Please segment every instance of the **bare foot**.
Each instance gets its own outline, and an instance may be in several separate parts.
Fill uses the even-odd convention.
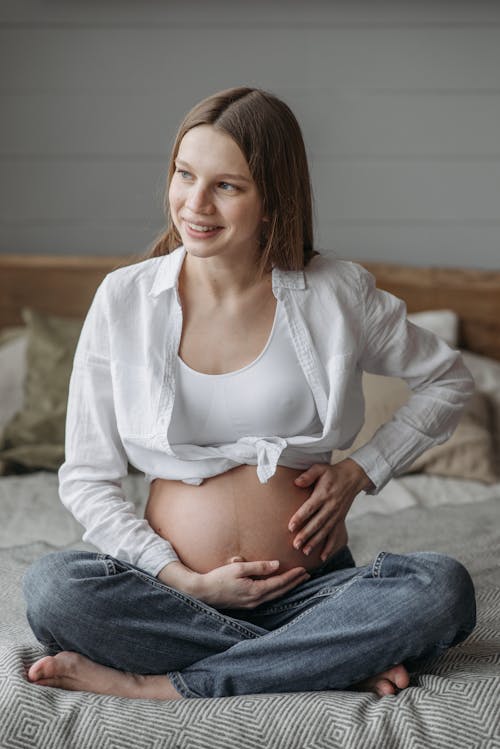
[[[139,675],[121,671],[98,664],[83,656],[74,652],[63,651],[53,656],[47,656],[40,659],[29,668],[27,676],[32,683],[74,691],[84,691],[130,698],[155,699],[167,700],[172,699],[181,699],[181,695],[175,690],[167,676],[161,675]]]
[[[360,691],[372,691],[381,697],[387,695],[394,695],[398,690],[405,689],[409,684],[409,676],[405,667],[400,664],[384,672],[378,674],[354,685],[354,689]]]

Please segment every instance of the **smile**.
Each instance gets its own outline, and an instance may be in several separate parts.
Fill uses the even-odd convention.
[[[188,236],[189,236],[193,239],[209,239],[218,235],[224,228],[224,227],[216,225],[210,225],[198,224],[186,221],[184,221],[185,230]]]
[[[198,225],[188,222],[186,222],[188,227],[196,231],[206,232],[211,231],[222,228],[223,227],[217,226]]]

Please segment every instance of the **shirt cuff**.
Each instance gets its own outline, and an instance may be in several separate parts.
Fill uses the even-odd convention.
[[[365,494],[372,495],[377,495],[393,476],[393,471],[390,465],[386,462],[384,458],[374,447],[368,443],[349,455],[349,458],[356,462],[365,472],[373,485],[365,490]]]
[[[180,561],[178,556],[171,545],[167,540],[162,543],[154,544],[154,546],[147,549],[142,553],[134,563],[138,567],[154,577],[156,577],[162,568],[171,562],[176,561]]]

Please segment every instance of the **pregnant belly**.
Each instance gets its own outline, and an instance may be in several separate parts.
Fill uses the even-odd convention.
[[[267,484],[261,484],[258,479],[255,466],[244,465],[205,480],[200,486],[187,485],[179,481],[157,479],[152,481],[145,516],[152,528],[171,543],[182,562],[191,569],[203,573],[228,563],[233,556],[240,556],[247,561],[280,559],[280,572],[299,565],[311,569],[323,563],[320,557],[321,547],[313,549],[309,556],[293,548],[292,542],[295,536],[288,529],[288,523],[294,513],[310,495],[312,489],[301,489],[292,483],[301,471],[280,466]],[[344,527],[339,537],[339,547],[345,545],[347,538]]]

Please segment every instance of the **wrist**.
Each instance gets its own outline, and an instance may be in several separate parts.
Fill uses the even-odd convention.
[[[186,593],[194,597],[198,597],[198,590],[200,586],[199,580],[202,576],[186,566],[179,561],[172,561],[162,568],[157,575],[158,579],[165,584],[178,590]]]
[[[350,469],[353,470],[354,474],[356,477],[356,485],[358,492],[364,490],[373,489],[374,485],[372,481],[368,476],[364,470],[356,461],[351,458],[346,458],[345,462],[350,464]]]

